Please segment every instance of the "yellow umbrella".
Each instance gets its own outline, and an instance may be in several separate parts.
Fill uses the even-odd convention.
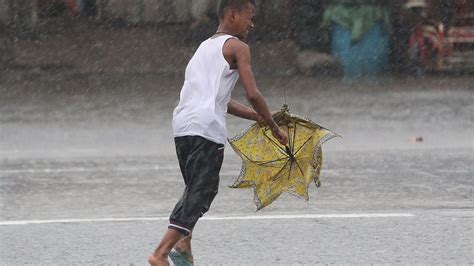
[[[255,123],[229,141],[233,149],[242,158],[242,171],[231,188],[254,188],[254,199],[258,210],[267,206],[275,200],[284,191],[309,201],[308,190],[309,185],[313,180],[318,188],[320,184],[319,176],[322,164],[322,154],[321,145],[326,141],[338,135],[303,117],[289,113],[288,105],[284,105],[281,111],[273,116],[276,123],[287,132],[289,141],[286,146],[281,145],[272,135],[270,129],[262,123]]]

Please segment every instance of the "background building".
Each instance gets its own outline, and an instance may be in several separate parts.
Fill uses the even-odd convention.
[[[474,22],[474,1],[464,0],[298,0],[257,0],[258,12],[256,19],[257,27],[250,41],[290,41],[297,52],[312,51],[316,53],[311,57],[307,52],[302,58],[313,58],[316,64],[332,64],[333,60],[328,60],[327,54],[336,55],[333,40],[343,38],[334,32],[334,26],[340,26],[342,19],[351,19],[337,13],[344,9],[369,8],[369,17],[380,22],[388,39],[387,43],[389,60],[388,67],[392,70],[409,73],[436,70],[471,69],[474,65]],[[12,37],[21,34],[35,33],[61,27],[73,27],[80,24],[84,28],[92,29],[102,26],[124,27],[131,26],[160,27],[170,25],[179,25],[186,33],[188,40],[200,41],[213,32],[217,24],[216,10],[220,0],[139,0],[135,1],[121,0],[0,0],[0,45],[2,62],[10,61],[14,54],[12,50]],[[378,18],[371,15],[374,9],[369,7],[383,8],[385,14]],[[359,16],[354,16],[354,23],[365,23]],[[323,19],[329,17],[334,20],[329,23]],[[348,29],[348,23],[342,28]],[[343,57],[338,61],[345,61]]]

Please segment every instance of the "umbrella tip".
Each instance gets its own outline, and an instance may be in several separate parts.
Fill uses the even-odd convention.
[[[289,107],[288,104],[285,103],[285,105],[284,103],[281,109],[283,112],[288,112],[289,111]]]

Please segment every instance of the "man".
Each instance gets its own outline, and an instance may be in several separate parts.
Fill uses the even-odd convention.
[[[285,146],[288,141],[288,137],[277,125],[272,118],[265,100],[257,88],[251,66],[250,50],[247,44],[243,42],[254,25],[253,20],[256,9],[254,0],[222,0],[218,11],[219,19],[219,26],[215,34],[201,44],[188,64],[185,74],[185,81],[180,94],[180,101],[173,114],[173,129],[178,159],[186,186],[183,196],[176,205],[170,217],[170,223],[166,232],[157,248],[148,260],[151,265],[170,265],[167,259],[168,255],[176,265],[192,265],[193,261],[191,250],[191,243],[192,231],[198,219],[207,211],[218,190],[219,174],[223,159],[224,147],[227,137],[225,118],[226,112],[239,117],[252,120],[261,120],[267,124],[275,138]],[[231,92],[239,77],[245,91],[245,95],[253,109],[231,99]]]

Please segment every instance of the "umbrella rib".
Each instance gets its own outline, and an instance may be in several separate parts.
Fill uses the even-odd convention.
[[[296,131],[297,125],[296,122],[294,127],[293,134],[292,145],[291,149],[293,153],[295,149],[295,141]]]
[[[287,122],[287,135],[290,139],[291,136],[290,135],[290,128],[288,124],[288,120]],[[290,152],[292,148],[290,145]],[[291,140],[288,142],[291,143]]]
[[[303,176],[304,176],[304,173],[297,160],[295,160],[295,162]]]
[[[261,163],[263,164],[267,164],[279,161],[288,159],[290,157],[286,155],[286,154],[285,152],[286,157],[265,162],[266,163]],[[245,154],[241,152],[240,154],[244,156],[249,162],[257,164],[261,164],[257,161],[255,161],[251,159]]]
[[[290,179],[291,175],[292,165],[294,164],[290,163],[290,167],[288,175],[288,181]]]
[[[282,158],[273,160],[264,162],[261,162],[261,163],[257,161],[251,161],[252,163],[260,165],[270,164],[271,163],[280,161],[285,160],[286,160],[290,157],[284,157]]]
[[[299,148],[295,153],[294,155],[296,158],[296,155],[308,142],[310,140],[314,137],[312,136],[306,140]]]
[[[281,173],[286,166],[290,161],[287,161],[283,166],[278,172],[273,179],[273,181],[275,181],[277,176]]]
[[[252,160],[245,154],[241,152],[239,153],[242,154],[248,161],[252,162]]]
[[[262,134],[269,139],[273,145],[277,147],[282,154],[287,155],[286,151],[281,148],[277,143],[268,136],[267,136],[265,132]]]

